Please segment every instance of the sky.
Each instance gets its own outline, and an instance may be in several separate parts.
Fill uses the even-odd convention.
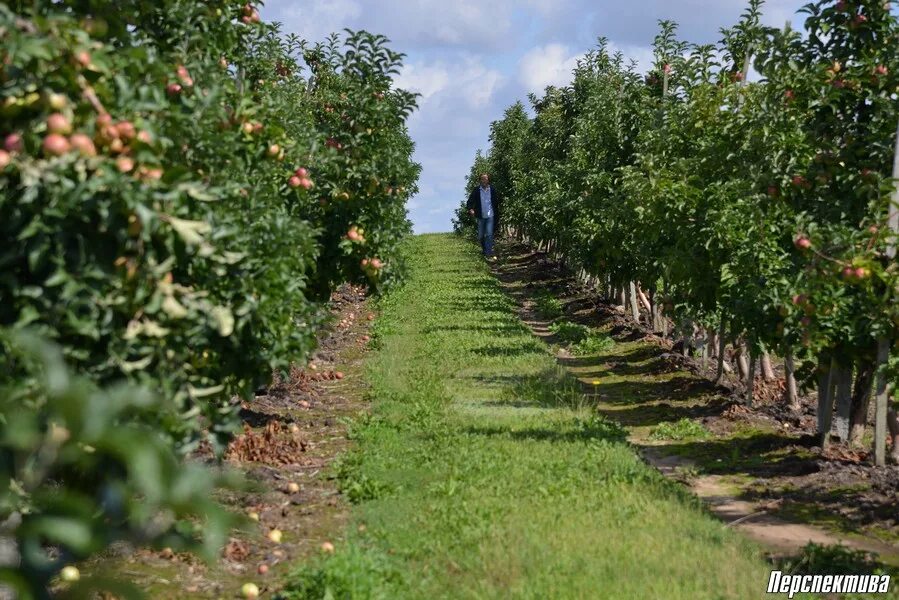
[[[477,149],[488,150],[490,122],[501,118],[505,109],[519,99],[528,105],[527,93],[541,94],[547,85],[567,85],[578,58],[596,46],[597,37],[607,37],[612,50],[620,50],[643,70],[651,64],[651,46],[660,18],[678,22],[678,38],[695,43],[710,43],[720,39],[720,28],[735,24],[748,3],[744,0],[309,0],[268,0],[260,11],[264,20],[281,22],[284,33],[295,33],[313,43],[345,28],[383,34],[390,40],[389,48],[407,55],[394,86],[419,93],[418,110],[408,119],[409,132],[416,145],[414,160],[423,166],[418,193],[407,204],[415,233],[451,231],[453,212],[465,195],[464,185]],[[795,28],[801,26],[802,16],[795,13],[807,0],[768,0],[764,6],[763,24],[780,27],[790,20]]]

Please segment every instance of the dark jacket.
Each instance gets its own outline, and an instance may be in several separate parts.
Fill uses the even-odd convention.
[[[480,184],[473,189],[468,198],[467,207],[468,210],[474,209],[476,218],[482,218],[480,195]],[[499,219],[501,214],[501,200],[494,186],[490,184],[491,198],[491,202],[493,210],[494,228],[498,228]]]

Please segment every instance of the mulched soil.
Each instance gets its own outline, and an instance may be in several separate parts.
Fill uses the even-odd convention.
[[[720,384],[713,384],[716,368],[713,359],[703,368],[699,360],[683,356],[673,342],[635,323],[618,308],[605,302],[599,293],[582,284],[574,274],[542,252],[506,238],[497,244],[498,251],[503,258],[493,269],[502,281],[520,286],[512,295],[522,304],[539,290],[548,289],[562,302],[565,312],[563,319],[594,327],[603,327],[617,341],[648,341],[657,348],[647,374],[686,370],[705,382],[709,390],[718,391],[714,398],[701,407],[692,407],[689,417],[699,421],[717,437],[726,437],[737,432],[756,429],[773,433],[754,436],[740,443],[740,450],[748,459],[736,463],[733,472],[750,478],[751,483],[746,492],[747,497],[759,499],[778,498],[785,514],[839,515],[842,528],[894,540],[899,538],[899,466],[874,467],[870,450],[832,444],[824,451],[816,445],[816,397],[801,396],[799,411],[792,410],[782,400],[785,387],[782,365],[775,365],[776,380],[755,379],[753,406],[745,405],[744,385],[734,376],[726,376]],[[778,459],[770,461],[750,459],[769,452],[775,452]],[[731,440],[722,440],[721,452],[732,450]],[[629,368],[627,362],[610,364],[613,370]]]
[[[287,379],[276,378],[267,389],[258,391],[255,399],[240,405],[244,431],[232,440],[225,452],[225,465],[241,472],[249,482],[247,489],[221,492],[220,500],[232,511],[247,514],[252,520],[249,530],[233,532],[217,565],[208,566],[192,555],[175,553],[168,549],[157,551],[118,548],[100,566],[112,566],[155,599],[238,597],[243,582],[254,581],[266,597],[269,590],[277,589],[293,563],[322,551],[323,542],[340,543],[333,537],[343,531],[348,519],[348,505],[339,494],[336,481],[329,476],[329,465],[348,445],[343,418],[365,409],[361,365],[369,341],[368,328],[373,315],[368,309],[365,289],[346,285],[333,293],[330,304],[332,324],[321,331],[317,349],[306,367],[293,366]],[[212,455],[209,447],[201,447],[191,459],[211,462]],[[274,528],[282,532],[281,543],[273,542],[268,536]]]

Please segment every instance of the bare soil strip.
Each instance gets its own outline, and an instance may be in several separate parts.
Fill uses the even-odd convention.
[[[363,398],[362,360],[366,351],[370,314],[364,289],[345,286],[334,293],[331,300],[332,326],[323,329],[318,347],[306,369],[295,367],[286,380],[279,380],[240,408],[245,431],[230,444],[225,454],[226,466],[241,471],[249,482],[247,489],[223,492],[221,500],[229,509],[252,517],[248,530],[234,531],[217,564],[208,566],[191,554],[174,553],[170,549],[148,550],[119,547],[86,570],[112,569],[135,584],[150,599],[220,598],[236,596],[244,582],[255,582],[263,594],[278,589],[297,562],[322,551],[322,543],[336,541],[333,536],[344,530],[350,507],[338,493],[336,481],[328,473],[332,461],[348,447],[344,419],[367,408]],[[201,451],[192,459],[212,461],[211,452]],[[281,531],[281,542],[271,540],[272,529]]]

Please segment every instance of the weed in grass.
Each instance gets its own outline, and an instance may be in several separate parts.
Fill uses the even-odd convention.
[[[562,315],[564,311],[561,301],[546,290],[540,290],[535,297],[535,303],[537,311],[545,318],[549,319],[553,319]]]
[[[707,439],[711,436],[710,432],[701,424],[688,418],[683,418],[675,422],[664,422],[653,428],[650,434],[650,438],[656,440],[676,440],[674,441]]]
[[[586,356],[598,354],[606,351],[612,348],[615,344],[614,340],[606,334],[594,331],[590,331],[586,338],[574,345],[571,350],[575,356]]]
[[[561,341],[565,343],[574,344],[578,343],[586,339],[589,333],[589,328],[583,325],[570,322],[571,321],[560,321],[550,325],[549,330]]]

